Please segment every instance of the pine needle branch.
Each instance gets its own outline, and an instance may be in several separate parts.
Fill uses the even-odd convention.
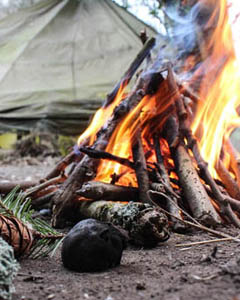
[[[35,258],[41,257],[47,255],[52,252],[55,252],[57,248],[61,243],[64,237],[64,234],[59,233],[55,230],[46,222],[38,218],[34,219],[32,217],[33,212],[34,212],[31,208],[31,199],[25,197],[22,192],[18,192],[19,188],[15,187],[3,200],[0,196],[0,219],[5,217],[4,221],[1,226],[5,226],[4,229],[4,236],[10,245],[14,245],[17,256],[26,255]],[[25,238],[29,239],[29,243],[30,247],[23,247],[19,246]],[[1,235],[3,235],[1,227],[0,229]],[[6,226],[6,222],[10,225],[12,226]],[[27,248],[28,253],[25,252]],[[18,226],[15,226],[17,222]],[[24,232],[26,234],[23,236]]]

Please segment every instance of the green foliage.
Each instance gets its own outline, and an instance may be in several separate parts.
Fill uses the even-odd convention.
[[[58,246],[60,245],[65,235],[59,233],[52,228],[49,224],[42,220],[38,218],[32,218],[33,212],[34,212],[31,208],[31,199],[27,198],[27,200],[22,192],[18,192],[19,188],[15,187],[3,200],[0,196],[0,215],[8,217],[13,217],[17,218],[20,222],[28,227],[33,233],[34,241],[29,254],[32,258],[36,258],[45,256],[51,253],[53,255]],[[21,234],[20,230],[18,234]]]

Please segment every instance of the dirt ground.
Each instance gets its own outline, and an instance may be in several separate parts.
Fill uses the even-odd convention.
[[[35,260],[28,259],[20,261],[21,268],[14,282],[16,290],[12,300],[63,299],[100,299],[104,300],[143,299],[184,300],[197,299],[240,300],[240,248],[238,243],[232,241],[187,247],[176,247],[177,244],[207,240],[216,238],[203,232],[193,232],[184,235],[172,234],[170,239],[166,242],[153,249],[134,249],[129,247],[124,251],[120,267],[99,273],[75,273],[67,270],[62,266],[59,249],[54,257]],[[49,158],[34,159],[25,157],[21,159],[10,159],[0,162],[0,181],[9,180],[38,179],[47,174],[52,168],[56,162],[56,158]],[[231,228],[219,228],[225,232],[234,235],[238,235],[238,230]]]

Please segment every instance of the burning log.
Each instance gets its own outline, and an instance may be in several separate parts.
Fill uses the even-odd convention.
[[[100,200],[105,199],[103,200],[122,201],[137,201],[139,198],[139,191],[137,188],[117,185],[101,182],[94,181],[91,181],[84,183],[80,189],[76,191],[76,194],[88,199],[95,200]]]
[[[240,157],[238,153],[237,152],[229,139],[225,142],[225,147],[231,158],[231,166],[233,170],[236,177],[237,183],[239,187],[240,185]]]
[[[153,247],[158,243],[167,240],[169,237],[168,224],[166,216],[157,209],[146,203],[130,202],[127,204],[102,200],[100,201],[79,201],[79,212],[82,219],[91,218],[106,222],[110,222],[117,226],[120,226],[128,232],[130,240],[135,245],[147,247]]]
[[[182,223],[177,220],[182,218],[181,217],[180,212],[177,206],[173,204],[173,203],[177,204],[180,197],[175,193],[172,187],[170,182],[168,173],[165,167],[163,157],[161,152],[159,140],[159,136],[158,135],[154,135],[154,143],[157,161],[157,166],[160,174],[161,180],[161,182],[166,190],[165,193],[167,192],[170,193],[172,201],[167,201],[167,210],[174,216],[178,218],[171,217],[170,215],[170,219],[172,223],[172,227],[174,231],[179,232],[184,231],[185,227]],[[154,183],[156,184],[151,184],[151,188],[156,191],[160,192],[159,188],[159,184]]]
[[[141,134],[140,130],[139,130],[136,135],[137,135],[136,140],[133,144],[132,149],[133,158],[135,166],[135,170],[137,178],[139,190],[139,198],[140,202],[152,204],[152,203],[147,193],[149,189],[149,180],[147,170],[147,166],[145,156],[141,139]]]
[[[127,85],[128,83],[131,79],[138,68],[144,60],[147,56],[148,57],[151,50],[154,47],[155,43],[155,38],[150,38],[152,39],[147,40],[143,43],[144,45],[140,52],[139,52],[134,60],[131,64],[129,68],[125,73],[122,78],[116,85],[113,90],[110,94],[108,94],[107,98],[103,106],[106,107],[113,102],[121,85]]]
[[[90,148],[91,147],[80,147],[80,151],[86,154],[90,157],[92,158],[103,159],[111,160],[128,167],[132,169],[135,169],[135,164],[129,160],[125,158],[119,157],[111,154],[105,151],[102,151]]]
[[[98,165],[98,161],[94,159],[89,158],[88,156],[84,156],[82,160],[78,164],[74,170],[62,185],[53,199],[54,204],[53,209],[53,216],[52,223],[54,227],[60,227],[64,226],[65,221],[65,217],[71,209],[72,205],[72,200],[74,197],[76,190],[80,189],[83,183],[92,179],[95,177],[96,171]],[[108,142],[110,137],[116,128],[119,122],[142,100],[143,96],[147,94],[154,81],[158,80],[158,85],[163,81],[162,77],[146,76],[147,75],[139,77],[139,78],[132,93],[117,106],[114,110],[112,115],[103,128],[100,129],[97,135],[97,139],[93,145],[94,149],[99,150],[104,150]]]
[[[221,160],[218,160],[220,161],[216,164],[215,168],[219,176],[227,191],[230,196],[235,199],[240,200],[240,190],[239,186],[235,180],[233,178]]]

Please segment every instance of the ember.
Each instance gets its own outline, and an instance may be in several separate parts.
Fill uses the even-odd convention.
[[[200,43],[201,62],[192,55],[185,60],[181,71],[192,75],[190,80],[182,82],[180,75],[175,73],[171,63],[160,62],[158,56],[149,64],[150,51],[154,44],[154,39],[147,40],[142,50],[102,106],[96,113],[91,123],[84,133],[79,137],[77,149],[64,158],[47,177],[48,181],[60,174],[68,165],[73,164],[73,168],[55,188],[53,199],[54,206],[53,225],[59,227],[64,225],[65,220],[73,216],[73,211],[80,215],[82,202],[106,200],[129,202],[134,201],[144,203],[166,212],[169,217],[169,223],[175,231],[183,231],[189,217],[196,224],[200,223],[204,225],[233,224],[240,228],[240,190],[239,186],[240,180],[239,157],[230,140],[230,133],[240,124],[237,112],[240,102],[239,94],[240,70],[234,47],[226,0],[220,0],[217,5],[214,0],[200,1],[199,19],[201,10],[212,10],[205,25],[201,24],[202,36]],[[147,56],[148,66],[141,72],[131,92],[127,93],[125,89],[138,67]],[[198,92],[191,92],[199,81]],[[34,202],[38,200],[36,195]]]

